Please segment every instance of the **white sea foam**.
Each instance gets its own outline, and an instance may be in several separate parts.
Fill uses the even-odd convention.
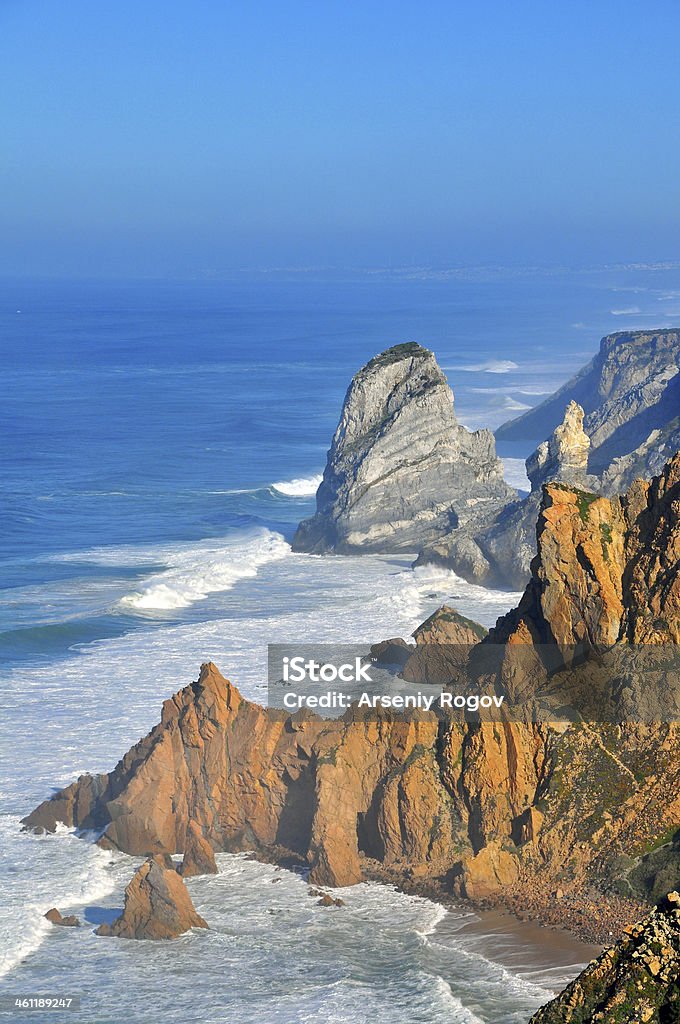
[[[431,1024],[477,1024],[480,1019],[506,1024],[526,1019],[539,1000],[523,983],[508,984],[498,965],[465,957],[438,934],[451,914],[435,903],[370,883],[342,891],[343,910],[317,907],[300,876],[235,856],[219,855],[220,875],[189,880],[192,898],[211,930],[186,936],[172,944],[150,944],[143,958],[131,957],[125,943],[108,942],[92,935],[95,922],[122,904],[123,889],[136,865],[133,859],[101,851],[64,829],[56,836],[37,837],[20,833],[16,816],[0,836],[12,869],[11,909],[0,923],[0,945],[6,972],[22,960],[21,984],[40,990],[61,991],[68,970],[75,990],[85,993],[93,1016],[114,1000],[121,1020],[143,1024],[151,984],[158,1016],[172,1024],[195,1017],[216,1024],[227,1016],[252,1024],[275,1017],[283,1023],[390,1024],[396,1003]],[[6,804],[23,814],[47,794],[51,785],[65,785],[84,770],[109,770],[125,750],[157,721],[161,701],[196,676],[200,661],[214,659],[250,700],[266,698],[266,643],[284,640],[368,641],[388,635],[407,635],[428,614],[445,601],[487,625],[516,602],[517,595],[475,587],[437,566],[409,567],[409,557],[368,556],[333,559],[291,553],[286,545],[283,556],[263,561],[239,587],[206,598],[204,622],[142,626],[130,634],[82,646],[72,656],[51,666],[23,667],[3,674],[4,713],[0,725],[0,777],[7,779]],[[188,577],[211,575],[216,547],[225,559],[225,543],[214,541],[140,549],[106,549],[90,555],[109,565],[168,565],[166,571],[148,579],[139,592],[164,583],[170,589],[186,586]],[[52,905],[80,915],[87,925],[71,931],[51,928],[41,915]],[[239,562],[277,534],[241,534],[226,560]],[[495,992],[493,1010],[484,1009],[487,990]],[[12,972],[4,983],[13,992],[18,978]]]
[[[271,484],[272,489],[281,494],[292,497],[301,497],[314,496],[322,480],[321,474],[305,478],[294,478],[289,481],[282,481]]]
[[[281,535],[267,530],[261,530],[249,539],[226,538],[221,541],[209,541],[183,546],[178,545],[171,548],[156,549],[155,555],[147,548],[147,554],[169,565],[162,573],[152,575],[138,590],[121,598],[118,606],[123,610],[143,613],[185,608],[198,601],[204,600],[209,594],[229,590],[240,580],[254,576],[262,565],[288,556],[290,548]]]
[[[27,836],[21,833],[18,818],[3,815],[0,819],[0,833],[4,862],[12,864],[12,888],[4,902],[0,925],[0,977],[8,973],[37,948],[54,927],[43,915],[54,906],[64,913],[86,902],[98,900],[113,891],[115,883],[110,867],[117,860],[127,860],[123,855],[113,854],[77,838],[72,830],[60,827],[55,835]]]
[[[525,459],[513,457],[501,457],[504,469],[504,478],[509,485],[519,490],[527,491],[531,489],[530,481],[526,473]]]

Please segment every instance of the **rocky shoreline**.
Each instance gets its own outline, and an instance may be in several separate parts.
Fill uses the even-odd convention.
[[[531,922],[545,929],[566,933],[583,943],[595,946],[604,946],[639,919],[649,912],[649,904],[612,894],[606,895],[598,891],[558,894],[544,892],[534,883],[513,886],[491,898],[476,900],[453,894],[445,878],[409,878],[374,861],[363,861],[366,879],[391,886],[405,893],[425,897],[447,908],[467,907],[479,911],[496,910],[521,922]]]

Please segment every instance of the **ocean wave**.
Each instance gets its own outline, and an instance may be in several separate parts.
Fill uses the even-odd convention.
[[[442,1008],[455,1014],[456,1015],[451,1017],[452,1024],[484,1024],[484,1020],[478,1016],[468,1007],[463,1002],[460,998],[453,993],[450,985],[443,977],[436,977],[434,980],[434,991],[438,1001],[442,1004]]]
[[[270,485],[272,489],[281,494],[292,497],[303,497],[315,495],[323,477],[319,474],[304,478],[295,478],[289,481],[282,481],[273,483]]]
[[[270,562],[286,557],[291,549],[281,535],[268,530],[262,530],[248,538],[239,537],[218,541],[208,541],[155,551],[155,558],[169,566],[163,572],[152,575],[140,588],[120,599],[117,607],[125,612],[141,613],[174,610],[185,608],[213,593],[230,590],[239,580],[255,576],[260,567]]]
[[[492,359],[480,363],[463,365],[441,367],[445,370],[452,370],[470,372],[484,372],[498,374],[504,374],[519,369],[519,364],[512,360],[496,360]]]

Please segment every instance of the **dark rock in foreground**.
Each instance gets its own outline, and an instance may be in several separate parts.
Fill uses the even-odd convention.
[[[188,892],[169,857],[158,855],[148,859],[136,873],[126,888],[123,914],[111,924],[103,924],[95,931],[98,936],[112,936],[124,938],[161,940],[175,938],[194,928],[209,928],[203,918],[196,912]]]
[[[531,1019],[531,1024],[635,1024],[672,1024],[680,1020],[680,895],[674,890],[644,920],[628,929],[625,937],[614,946],[607,949],[582,972],[560,995],[537,1012]]]

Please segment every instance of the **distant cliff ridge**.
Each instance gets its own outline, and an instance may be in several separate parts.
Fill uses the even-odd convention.
[[[348,390],[317,495],[317,515],[301,523],[293,541],[294,550],[317,552],[416,551],[469,520],[485,521],[517,495],[503,480],[502,464],[496,456],[493,435],[485,430],[470,432],[456,421],[451,390],[432,353],[416,343],[395,346],[375,357],[355,375]]]
[[[598,353],[593,360],[551,397],[523,415],[502,425],[495,433],[498,440],[541,440],[547,438],[562,421],[568,404],[573,401],[583,408],[585,415],[583,426],[590,441],[588,472],[604,477],[604,489],[611,494],[628,486],[636,476],[659,472],[662,466],[680,447],[680,331],[676,329],[665,330],[621,332],[603,338]],[[622,460],[616,472],[611,469],[613,460]],[[640,449],[641,458],[634,457]]]
[[[528,580],[530,562],[536,552],[535,523],[541,501],[541,486],[550,481],[557,481],[612,496],[629,488],[635,479],[657,474],[680,448],[680,331],[667,331],[619,333],[603,339],[597,356],[550,399],[495,432],[499,440],[532,440],[544,438],[525,462],[533,493],[501,509],[493,519],[455,528],[420,552],[419,562],[438,562],[470,580],[484,584],[518,587]]]

